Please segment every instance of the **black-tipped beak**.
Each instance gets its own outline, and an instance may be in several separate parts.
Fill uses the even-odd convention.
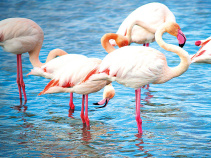
[[[178,34],[177,37],[179,44],[179,45],[181,48],[185,45],[186,41],[186,37],[181,30],[178,30]]]
[[[102,108],[106,107],[108,103],[107,98],[104,105],[100,107],[95,107],[98,108]],[[100,105],[97,103],[92,103],[95,105]]]
[[[179,44],[179,45],[182,49],[185,44],[184,42],[183,44]]]

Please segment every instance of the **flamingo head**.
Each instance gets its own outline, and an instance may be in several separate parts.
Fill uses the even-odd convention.
[[[167,32],[172,35],[176,37],[177,37],[179,44],[180,47],[183,47],[184,46],[186,41],[186,37],[183,32],[182,32],[180,27],[177,23],[173,22],[170,22],[167,24],[166,31]]]
[[[104,87],[103,100],[100,101],[96,103],[92,103],[95,105],[104,105],[102,106],[97,108],[101,108],[106,107],[110,99],[112,99],[115,95],[115,91],[112,85],[110,84]]]

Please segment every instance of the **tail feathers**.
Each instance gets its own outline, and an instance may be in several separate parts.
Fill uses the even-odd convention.
[[[31,70],[32,71],[28,73],[27,76],[30,75],[41,76],[46,78],[50,78],[48,79],[52,78],[52,74],[45,72],[45,70],[39,67],[35,67]]]
[[[59,80],[51,80],[46,86],[43,91],[38,94],[38,96],[39,96],[46,93],[46,91],[47,91],[52,87],[59,86]]]

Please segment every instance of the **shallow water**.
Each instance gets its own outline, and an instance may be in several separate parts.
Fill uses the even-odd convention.
[[[210,64],[192,64],[186,73],[161,85],[151,85],[149,90],[142,90],[142,101],[141,114],[143,121],[143,136],[138,135],[135,117],[135,95],[133,89],[124,87],[117,83],[113,83],[116,91],[116,95],[105,109],[96,109],[92,103],[101,100],[103,90],[89,96],[89,117],[91,125],[91,130],[84,129],[80,118],[81,95],[74,94],[74,102],[76,108],[73,114],[69,113],[69,94],[64,93],[36,96],[50,80],[35,76],[25,76],[32,68],[27,53],[22,55],[24,79],[28,100],[25,107],[19,108],[19,98],[16,80],[16,56],[0,49],[0,150],[0,157],[122,157],[211,157],[211,68]],[[40,25],[44,32],[45,37],[39,60],[44,62],[49,51],[55,48],[60,48],[70,53],[82,54],[91,57],[103,58],[106,54],[100,43],[100,39],[105,33],[116,32],[120,24],[128,14],[141,5],[151,2],[153,0],[143,1],[112,0],[104,1],[99,0],[85,1],[57,1],[43,1],[35,0],[31,1],[3,0],[0,4],[0,20],[12,17],[24,17],[32,19]],[[157,1],[166,4],[174,14],[187,39],[184,49],[193,55],[199,48],[193,44],[196,40],[208,38],[211,34],[211,4],[210,0],[196,0],[180,2],[176,0],[167,1]],[[149,45],[163,52],[166,56],[170,66],[177,66],[180,60],[175,54],[164,51],[155,42]],[[165,41],[174,44],[178,43],[173,37],[164,34]]]

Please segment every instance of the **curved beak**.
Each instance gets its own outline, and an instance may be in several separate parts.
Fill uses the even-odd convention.
[[[96,103],[93,103],[93,105],[102,105],[104,106],[98,107],[96,108],[102,108],[106,107],[110,99],[108,98],[106,98],[101,101]],[[104,104],[105,105],[103,105],[103,104]]]
[[[181,48],[185,45],[186,39],[186,37],[181,30],[178,30],[178,34],[177,37],[179,44],[179,45]]]

